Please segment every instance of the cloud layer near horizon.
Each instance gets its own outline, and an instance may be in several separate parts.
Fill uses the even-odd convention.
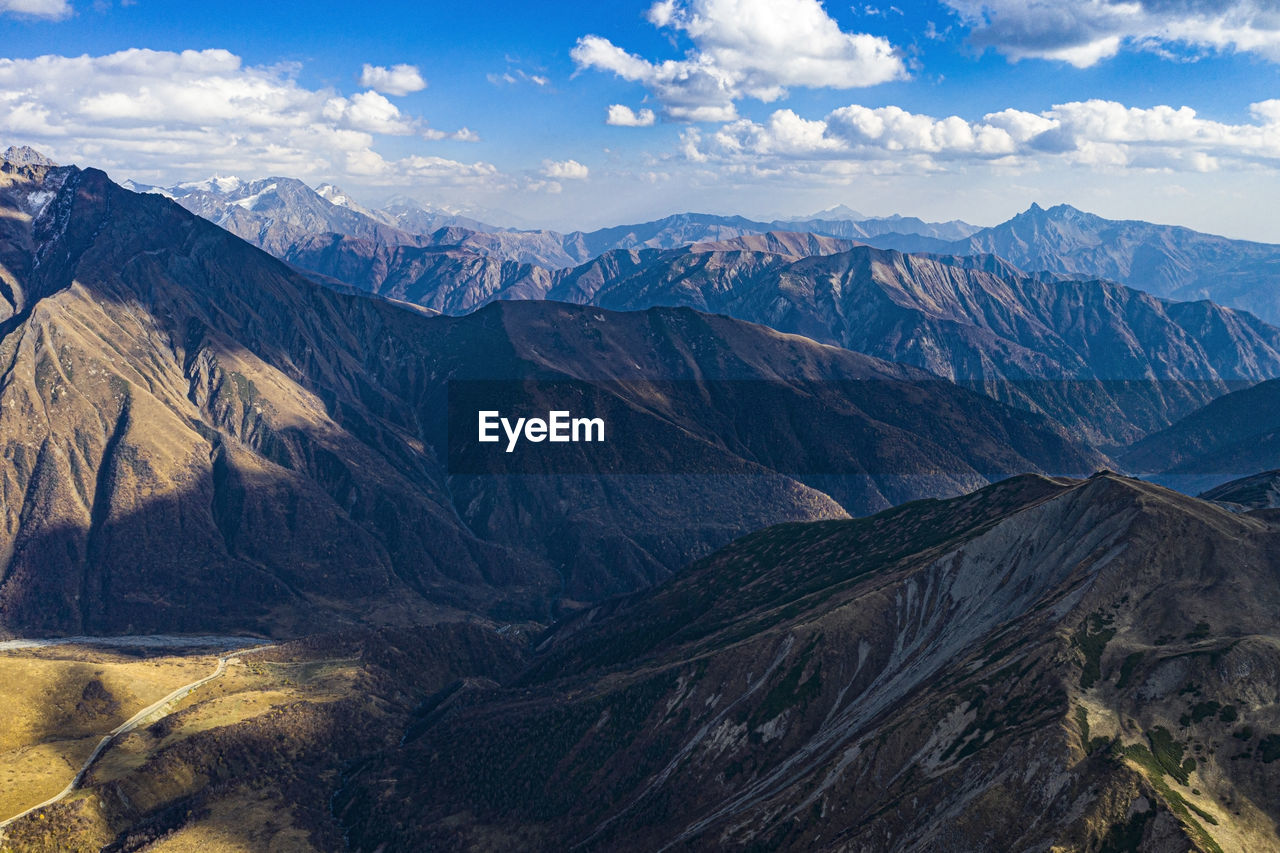
[[[819,120],[805,119],[788,109],[776,110],[766,121],[737,120],[708,133],[689,128],[683,136],[685,158],[700,163],[714,162],[745,171],[809,170],[835,174],[865,172],[931,172],[956,162],[987,163],[1013,169],[1033,167],[1048,160],[1101,169],[1161,169],[1192,172],[1280,165],[1280,99],[1252,104],[1253,123],[1229,124],[1200,118],[1190,107],[1132,108],[1112,101],[1093,100],[1060,104],[1038,113],[1006,108],[971,122],[955,115],[939,119],[892,106],[876,108],[852,105],[834,110]]]

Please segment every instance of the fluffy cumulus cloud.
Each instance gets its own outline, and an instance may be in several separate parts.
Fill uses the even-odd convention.
[[[1204,172],[1221,168],[1280,167],[1280,99],[1253,104],[1249,123],[1232,124],[1202,119],[1189,107],[1132,108],[1112,101],[1091,100],[1058,105],[1039,113],[1008,109],[971,122],[957,116],[938,118],[909,112],[894,106],[875,108],[853,105],[834,110],[821,119],[806,119],[787,109],[777,110],[764,122],[740,120],[724,124],[715,133],[686,132],[682,140],[682,155],[691,161],[766,172],[805,170],[832,173],[934,171],[968,161],[1028,168],[1050,159],[1094,168],[1130,168]]]
[[[589,174],[589,168],[575,160],[570,159],[563,161],[544,160],[542,174],[549,178],[557,180],[585,180]]]
[[[686,35],[694,45],[682,59],[654,62],[632,53],[597,35],[581,37],[570,54],[579,68],[612,72],[620,78],[641,84],[657,98],[668,118],[684,121],[729,121],[737,117],[735,102],[745,97],[770,102],[786,96],[788,87],[833,88],[842,89],[873,85],[905,76],[905,66],[892,45],[881,37],[842,31],[817,0],[661,0],[648,9],[648,18],[655,26]]]
[[[1036,58],[1063,60],[1079,67],[1088,67],[1126,47],[1166,52],[1174,49],[1247,51],[1258,53],[1280,62],[1280,3],[1275,0],[944,0],[972,29],[972,40],[980,47],[993,47],[1013,59]]]
[[[420,156],[389,161],[373,150],[376,135],[429,139],[449,135],[467,138],[469,130],[446,135],[403,113],[381,93],[371,90],[345,95],[331,89],[310,89],[297,83],[295,67],[246,67],[238,56],[224,50],[174,52],[133,49],[103,56],[44,56],[33,59],[0,59],[0,123],[8,138],[43,147],[58,159],[100,165],[152,177],[183,177],[212,171],[299,175],[345,175],[369,183],[389,183],[407,176],[443,182],[489,180],[498,172],[491,165]]]
[[[652,109],[643,108],[638,111],[634,111],[627,105],[615,104],[608,107],[606,123],[613,126],[630,127],[645,127],[653,125],[655,121],[655,115]]]
[[[398,64],[387,68],[364,63],[358,85],[368,89],[395,96],[402,96],[425,89],[428,85],[417,67],[409,64]]]
[[[0,14],[4,14],[60,20],[69,16],[72,10],[67,0],[0,0]]]

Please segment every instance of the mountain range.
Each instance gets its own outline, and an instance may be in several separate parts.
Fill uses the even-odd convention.
[[[1280,323],[1280,246],[1210,235],[1179,226],[1160,225],[1134,220],[1111,220],[1062,204],[1045,209],[1037,205],[1003,223],[953,241],[941,241],[909,235],[887,239],[878,244],[906,251],[923,251],[956,254],[993,253],[1027,270],[1043,270],[1087,278],[1102,278],[1126,284],[1164,298],[1183,300],[1211,300],[1220,304],[1249,311],[1272,323]]]
[[[331,618],[407,621],[461,609],[533,619],[569,602],[588,601],[652,584],[705,551],[772,522],[861,514],[905,500],[972,489],[1004,471],[1087,470],[1105,461],[1050,420],[1013,409],[919,370],[737,321],[676,308],[617,313],[550,302],[506,302],[456,318],[324,286],[164,198],[124,191],[95,170],[6,164],[0,260],[5,270],[0,436],[4,443],[5,534],[0,619],[8,631],[299,630]],[[626,438],[607,452],[645,458],[696,456],[713,476],[621,477],[454,475],[447,464],[448,383],[470,379],[602,381],[586,404],[616,409]],[[771,418],[759,418],[759,388],[741,380],[769,383]],[[697,380],[655,397],[651,380]]]
[[[441,245],[462,245],[493,257],[557,269],[576,266],[613,249],[671,248],[775,231],[801,232],[861,242],[902,252],[954,255],[995,255],[1028,272],[1047,271],[1071,277],[1112,280],[1164,298],[1186,301],[1211,300],[1222,305],[1246,310],[1269,322],[1280,323],[1280,298],[1274,285],[1280,274],[1280,246],[1210,235],[1187,228],[1130,220],[1110,220],[1061,203],[1046,209],[1036,204],[1003,223],[983,229],[958,220],[936,223],[905,216],[867,217],[843,205],[808,217],[760,221],[738,216],[684,213],[645,223],[563,234],[551,231],[501,229],[478,220],[399,197],[377,210],[362,207],[330,183],[312,190],[293,178],[274,178],[246,183],[236,178],[213,178],[161,188],[128,183],[129,188],[169,195],[208,219],[234,222],[233,231],[279,255],[279,240],[256,241],[253,234],[267,226],[248,227],[231,206],[276,219],[293,204],[314,209],[316,200],[298,201],[307,192],[330,205],[334,222],[319,226],[313,217],[303,231],[361,236],[373,226],[353,226],[350,213],[410,234],[409,243],[445,231],[429,241]],[[282,205],[271,197],[271,185],[289,199]],[[299,217],[284,215],[296,225]]]
[[[724,314],[887,359],[915,365],[952,380],[968,382],[1002,400],[1047,413],[1106,447],[1120,447],[1165,426],[1235,386],[1280,375],[1280,331],[1250,315],[1206,302],[1171,303],[1114,283],[1027,274],[993,256],[932,256],[903,254],[812,234],[769,232],[673,249],[612,250],[581,266],[554,272],[530,265],[498,262],[456,249],[374,246],[368,241],[326,235],[303,243],[284,256],[289,262],[374,292],[450,313],[464,313],[494,300],[547,299],[626,310],[675,305]]]
[[[1140,223],[1115,223],[1063,206],[1033,209],[996,228],[978,230],[961,223],[932,224],[896,217],[825,227],[819,219],[787,223],[789,232],[743,218],[685,214],[641,225],[570,234],[443,228],[426,236],[397,231],[388,216],[362,208],[329,184],[316,193],[297,180],[278,178],[250,184],[205,182],[164,191],[192,209],[302,270],[370,292],[452,314],[464,314],[494,300],[549,299],[627,310],[661,306],[687,306],[728,315],[928,370],[952,380],[963,381],[1003,401],[1048,414],[1110,452],[1163,428],[1232,388],[1280,375],[1280,333],[1255,316],[1208,302],[1168,302],[1106,280],[1132,278],[1138,267],[1117,261],[1113,253],[1136,252],[1149,260],[1156,235],[1167,246],[1199,247],[1221,260],[1275,249]],[[918,242],[953,253],[925,255],[867,247],[858,242],[910,244],[903,235],[914,228]],[[1082,247],[1101,245],[1111,254],[1084,253]],[[948,242],[937,234],[968,234]],[[1050,255],[1076,260],[1048,263]]]
[[[186,208],[278,256],[299,236],[331,233],[386,242],[419,245],[459,245],[502,260],[534,263],[553,269],[575,266],[614,248],[668,248],[777,230],[803,231],[837,238],[858,239],[889,233],[916,234],[929,239],[946,240],[963,239],[979,229],[961,221],[930,223],[911,216],[871,217],[851,219],[808,219],[761,222],[738,216],[684,213],[645,223],[566,233],[502,228],[398,196],[377,210],[361,206],[338,187],[325,183],[313,189],[296,178],[275,177],[252,181],[217,176],[162,188],[128,181],[123,186],[134,191],[160,194],[176,200]],[[399,235],[378,226],[396,229]]]
[[[271,648],[205,656],[218,670],[97,746],[106,759],[79,765],[101,736],[136,712],[117,675],[189,664],[141,648],[125,663],[92,644],[72,654],[59,681],[50,648],[0,647],[23,684],[6,692],[36,742],[5,739],[0,778],[22,785],[41,754],[81,771],[67,797],[0,826],[0,849],[123,851],[284,845],[304,851],[484,850],[1205,851],[1280,849],[1280,484],[1280,328],[1196,292],[1223,289],[1266,309],[1271,247],[1038,206],[995,228],[860,216],[846,207],[787,222],[692,214],[591,232],[514,231],[401,199],[375,211],[331,185],[219,178],[162,188],[117,186],[100,170],[56,165],[32,149],[8,149],[0,169],[0,637],[226,634],[275,641]],[[476,441],[477,416],[490,408],[520,418],[566,409],[604,424],[600,442]]]

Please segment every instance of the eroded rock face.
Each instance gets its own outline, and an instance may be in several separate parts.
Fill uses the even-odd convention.
[[[1233,515],[1210,504],[1108,473],[1083,482],[1020,477],[959,499],[906,506],[864,520],[783,526],[745,537],[649,593],[589,610],[545,639],[531,668],[508,689],[492,689],[432,708],[405,750],[386,755],[370,779],[398,778],[393,798],[371,788],[349,792],[348,827],[360,850],[391,840],[446,849],[480,849],[498,839],[530,849],[756,849],[870,851],[1086,849],[1192,850],[1271,849],[1280,810],[1280,722],[1275,703],[1280,523],[1272,514]]]

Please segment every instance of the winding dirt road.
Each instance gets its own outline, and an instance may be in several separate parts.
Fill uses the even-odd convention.
[[[142,723],[171,703],[181,700],[198,688],[220,677],[224,674],[229,663],[234,663],[239,655],[263,650],[269,646],[261,646],[254,649],[238,651],[221,656],[213,673],[200,679],[182,686],[141,710],[102,738],[69,784],[59,793],[43,802],[0,822],[0,831],[16,821],[36,811],[59,802],[77,789],[91,766],[116,739],[130,733]]]

